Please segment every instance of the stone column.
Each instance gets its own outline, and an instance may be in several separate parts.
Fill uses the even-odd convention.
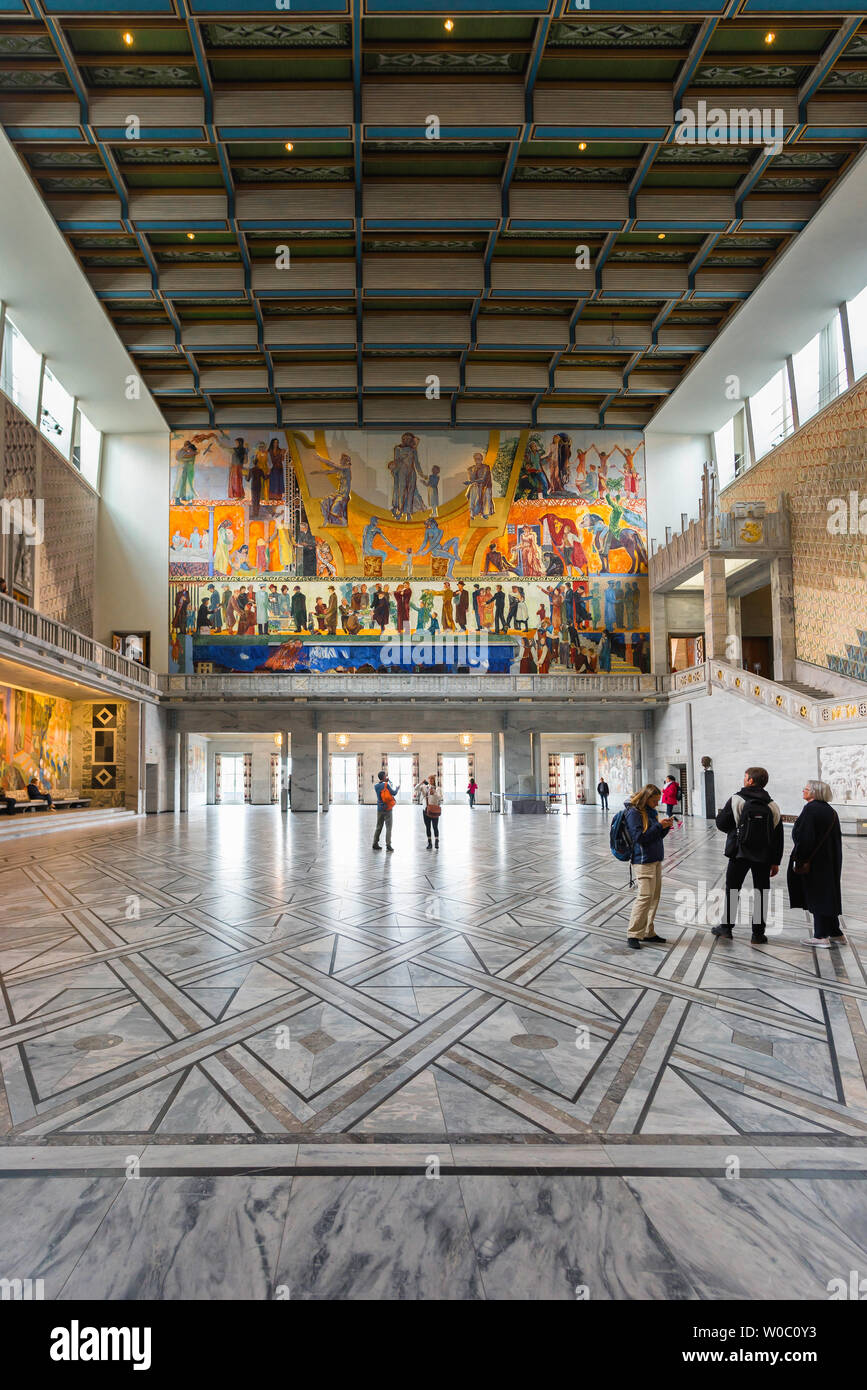
[[[533,780],[536,797],[543,797],[548,791],[547,775],[543,775],[543,757],[540,731],[534,731],[531,736],[531,748]]]
[[[724,558],[720,555],[711,553],[705,557],[703,569],[704,585],[705,639],[705,654],[707,660],[726,659],[726,637],[727,607],[725,565]]]
[[[649,779],[645,770],[642,755],[641,734],[634,731],[630,736],[631,742],[632,770],[632,792],[637,792],[645,782]]]
[[[189,735],[185,732],[178,732],[177,737],[177,752],[179,783],[179,810],[183,813],[188,812],[189,806]]]
[[[651,654],[651,673],[658,675],[667,675],[669,671],[668,637],[665,604],[665,592],[651,592],[650,601],[650,632]]]
[[[530,734],[526,731],[507,727],[503,732],[504,776],[504,791],[507,796],[533,793],[534,787]]]
[[[774,680],[779,681],[791,681],[794,676],[795,648],[793,578],[792,556],[781,556],[771,561],[771,588]]]
[[[500,731],[496,730],[491,732],[491,810],[502,811],[499,795],[502,791],[501,774]]]
[[[290,730],[292,762],[292,782],[291,811],[296,812],[316,812],[318,808],[317,743],[317,735],[311,715],[293,718]]]
[[[741,600],[738,596],[727,600],[727,636],[726,647],[727,659],[733,664],[739,666],[743,665],[742,642],[742,615]]]
[[[288,810],[288,783],[289,773],[288,769],[289,751],[289,740],[290,736],[288,730],[282,730],[281,735],[280,762],[280,809],[282,814]]]
[[[328,813],[330,804],[329,753],[329,736],[327,732],[322,732],[318,735],[319,741],[319,783],[320,809],[324,812]]]

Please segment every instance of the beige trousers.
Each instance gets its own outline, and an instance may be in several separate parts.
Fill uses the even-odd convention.
[[[632,909],[628,930],[628,937],[640,939],[655,935],[654,920],[660,898],[661,888],[662,861],[648,864],[635,864],[634,870],[637,886],[637,897]]]

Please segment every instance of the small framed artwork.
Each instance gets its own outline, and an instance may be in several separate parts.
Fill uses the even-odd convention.
[[[150,659],[150,632],[140,632],[113,632],[111,642],[113,650],[130,660],[149,667]]]

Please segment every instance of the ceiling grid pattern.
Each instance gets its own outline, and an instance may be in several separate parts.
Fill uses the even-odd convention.
[[[671,0],[663,17],[645,1],[570,11],[568,0],[515,0],[495,8],[467,0],[450,11],[417,13],[398,0],[301,0],[286,11],[256,0],[232,8],[230,0],[0,0],[0,120],[170,426],[311,423],[451,424],[644,426],[828,195],[867,142],[867,29],[854,5],[740,0]],[[678,144],[676,112],[709,108],[783,111],[782,144]],[[440,396],[430,399],[429,376],[438,376]]]

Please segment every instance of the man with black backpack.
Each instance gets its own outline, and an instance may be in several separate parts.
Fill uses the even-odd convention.
[[[780,809],[765,790],[769,773],[759,766],[746,769],[743,788],[728,800],[716,817],[717,828],[727,833],[725,852],[728,862],[726,877],[726,906],[725,921],[712,928],[712,933],[719,938],[731,939],[734,919],[737,913],[738,896],[747,874],[751,873],[755,896],[758,901],[758,915],[754,901],[752,920],[752,944],[767,944],[765,933],[765,895],[770,889],[770,878],[776,876],[783,854],[784,836]]]

